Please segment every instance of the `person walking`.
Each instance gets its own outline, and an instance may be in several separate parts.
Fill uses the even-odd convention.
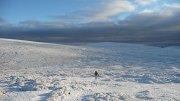
[[[95,78],[96,80],[99,75],[97,71],[95,71],[94,76],[95,74]]]

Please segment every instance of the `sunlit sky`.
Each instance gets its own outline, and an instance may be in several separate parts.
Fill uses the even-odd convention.
[[[77,23],[81,22],[96,21],[94,22],[103,21],[113,21],[125,19],[127,17],[133,14],[140,13],[148,11],[156,12],[155,10],[159,9],[161,10],[157,12],[160,12],[164,10],[163,8],[168,5],[171,6],[175,4],[178,4],[175,6],[180,6],[178,3],[180,2],[179,0],[126,0],[1,0],[0,3],[0,17],[6,21],[10,23],[17,23],[15,24],[25,21],[30,20],[45,21],[43,22],[50,21],[56,21],[71,23],[77,22]]]
[[[12,30],[17,31],[24,29],[29,31],[33,29],[40,30],[48,29],[51,30],[55,29],[74,28],[81,27],[76,33],[82,32],[81,30],[89,30],[94,28],[99,29],[108,28],[114,33],[113,29],[123,29],[120,31],[115,31],[115,33],[120,33],[124,30],[123,32],[129,34],[135,31],[132,29],[138,29],[136,33],[143,33],[142,30],[147,29],[150,34],[155,33],[164,33],[165,30],[167,34],[171,34],[170,30],[174,33],[179,33],[180,25],[180,0],[0,0],[0,33],[13,33],[8,31]],[[102,33],[104,32],[99,30],[92,33]],[[154,29],[149,29],[151,28],[156,28]]]

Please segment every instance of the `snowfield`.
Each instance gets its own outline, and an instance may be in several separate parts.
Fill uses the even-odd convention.
[[[76,46],[45,43],[26,41],[6,39],[0,39],[0,101],[146,101],[180,101],[180,47],[172,47],[162,48],[137,44],[113,43],[108,42],[102,43],[96,43]],[[94,71],[98,71],[100,76],[95,81],[94,75]]]

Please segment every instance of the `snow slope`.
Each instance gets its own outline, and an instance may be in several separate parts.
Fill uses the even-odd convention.
[[[146,100],[155,101],[180,101],[180,48],[174,47],[161,48],[136,44],[114,43],[104,42],[106,43],[97,43],[78,46],[74,46],[57,44],[53,44],[18,40],[4,39],[0,39],[0,101],[142,101]],[[96,81],[93,75],[94,71],[98,71],[100,75]]]

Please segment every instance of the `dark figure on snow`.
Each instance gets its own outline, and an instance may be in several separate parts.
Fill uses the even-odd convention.
[[[99,75],[97,71],[95,71],[94,75],[95,73],[95,78],[96,80]]]

